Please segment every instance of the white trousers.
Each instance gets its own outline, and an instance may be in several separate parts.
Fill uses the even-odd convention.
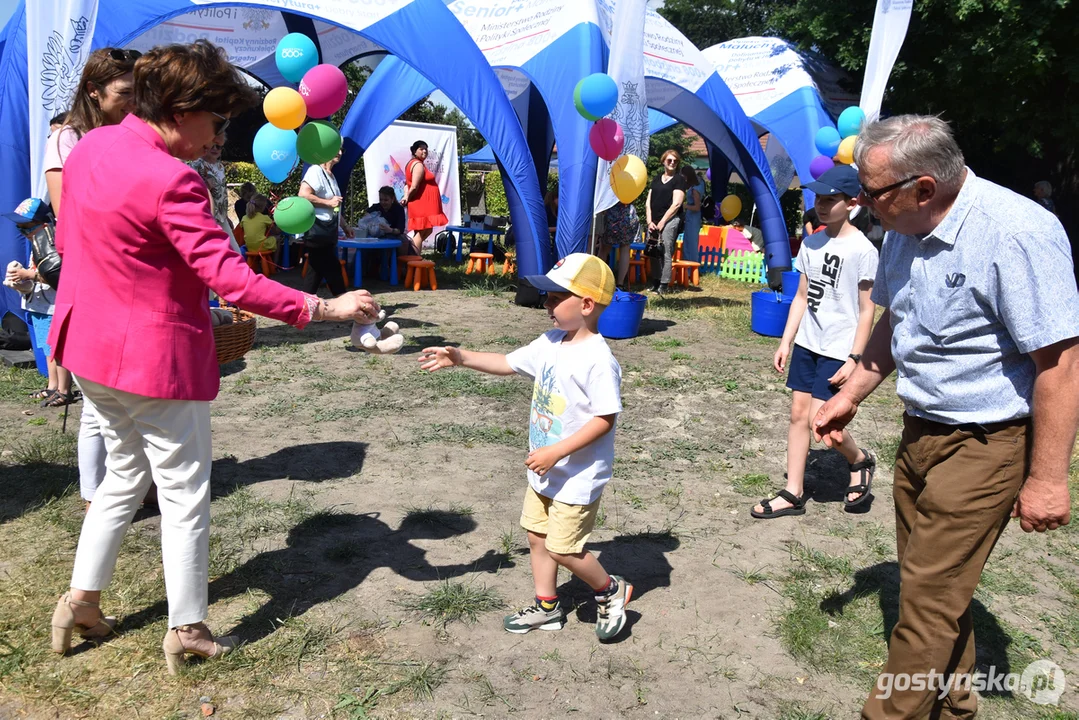
[[[78,458],[80,481],[80,494],[83,500],[91,502],[105,475],[105,464],[106,450],[101,431],[101,423],[94,408],[92,400],[84,393],[78,444]]]
[[[155,399],[120,391],[82,379],[78,380],[85,396],[91,400],[101,427],[107,453],[105,477],[97,491],[83,525],[76,555],[71,587],[81,590],[103,590],[111,581],[121,542],[151,482],[157,484],[161,523],[161,543],[170,627],[201,622],[207,617],[211,448],[210,404],[206,402]]]

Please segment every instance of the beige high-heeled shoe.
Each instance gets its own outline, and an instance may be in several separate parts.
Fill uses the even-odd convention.
[[[52,618],[52,651],[63,655],[70,647],[73,633],[76,629],[81,637],[89,639],[102,639],[112,634],[117,621],[116,618],[103,616],[99,611],[98,619],[94,625],[83,625],[75,622],[75,615],[72,606],[99,608],[99,604],[71,599],[70,593],[66,593],[60,597]]]
[[[185,625],[169,629],[162,643],[169,675],[174,675],[178,673],[181,666],[185,664],[188,654],[197,656],[205,659],[220,658],[232,651],[238,643],[238,636],[227,636],[214,639],[214,652],[207,654],[199,650],[185,647],[179,634],[181,630],[185,631],[192,630],[198,626]]]

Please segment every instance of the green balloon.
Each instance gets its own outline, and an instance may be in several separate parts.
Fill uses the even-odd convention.
[[[305,125],[299,132],[297,142],[297,148],[299,156],[304,162],[311,164],[320,164],[330,161],[336,157],[342,145],[342,139],[337,129],[329,122],[322,120],[313,120]]]
[[[301,235],[307,232],[314,224],[315,220],[314,207],[307,199],[293,196],[285,198],[278,202],[275,209],[273,219],[279,229],[290,235]]]
[[[593,115],[586,110],[581,99],[581,89],[584,79],[578,82],[574,90],[574,105],[579,114],[589,121],[597,122],[600,118]]]

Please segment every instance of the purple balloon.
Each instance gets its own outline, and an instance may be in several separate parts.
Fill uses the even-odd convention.
[[[712,179],[711,168],[709,167],[706,171],[706,178],[709,182]]]
[[[835,164],[831,158],[821,155],[819,155],[811,161],[810,168],[810,173],[814,180],[817,180],[826,171],[833,168]]]

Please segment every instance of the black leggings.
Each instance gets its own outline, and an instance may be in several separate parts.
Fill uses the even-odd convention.
[[[337,253],[337,243],[329,247],[310,248],[306,251],[308,265],[303,280],[302,287],[303,293],[316,294],[321,282],[325,279],[333,296],[338,296],[346,292],[346,287]]]

